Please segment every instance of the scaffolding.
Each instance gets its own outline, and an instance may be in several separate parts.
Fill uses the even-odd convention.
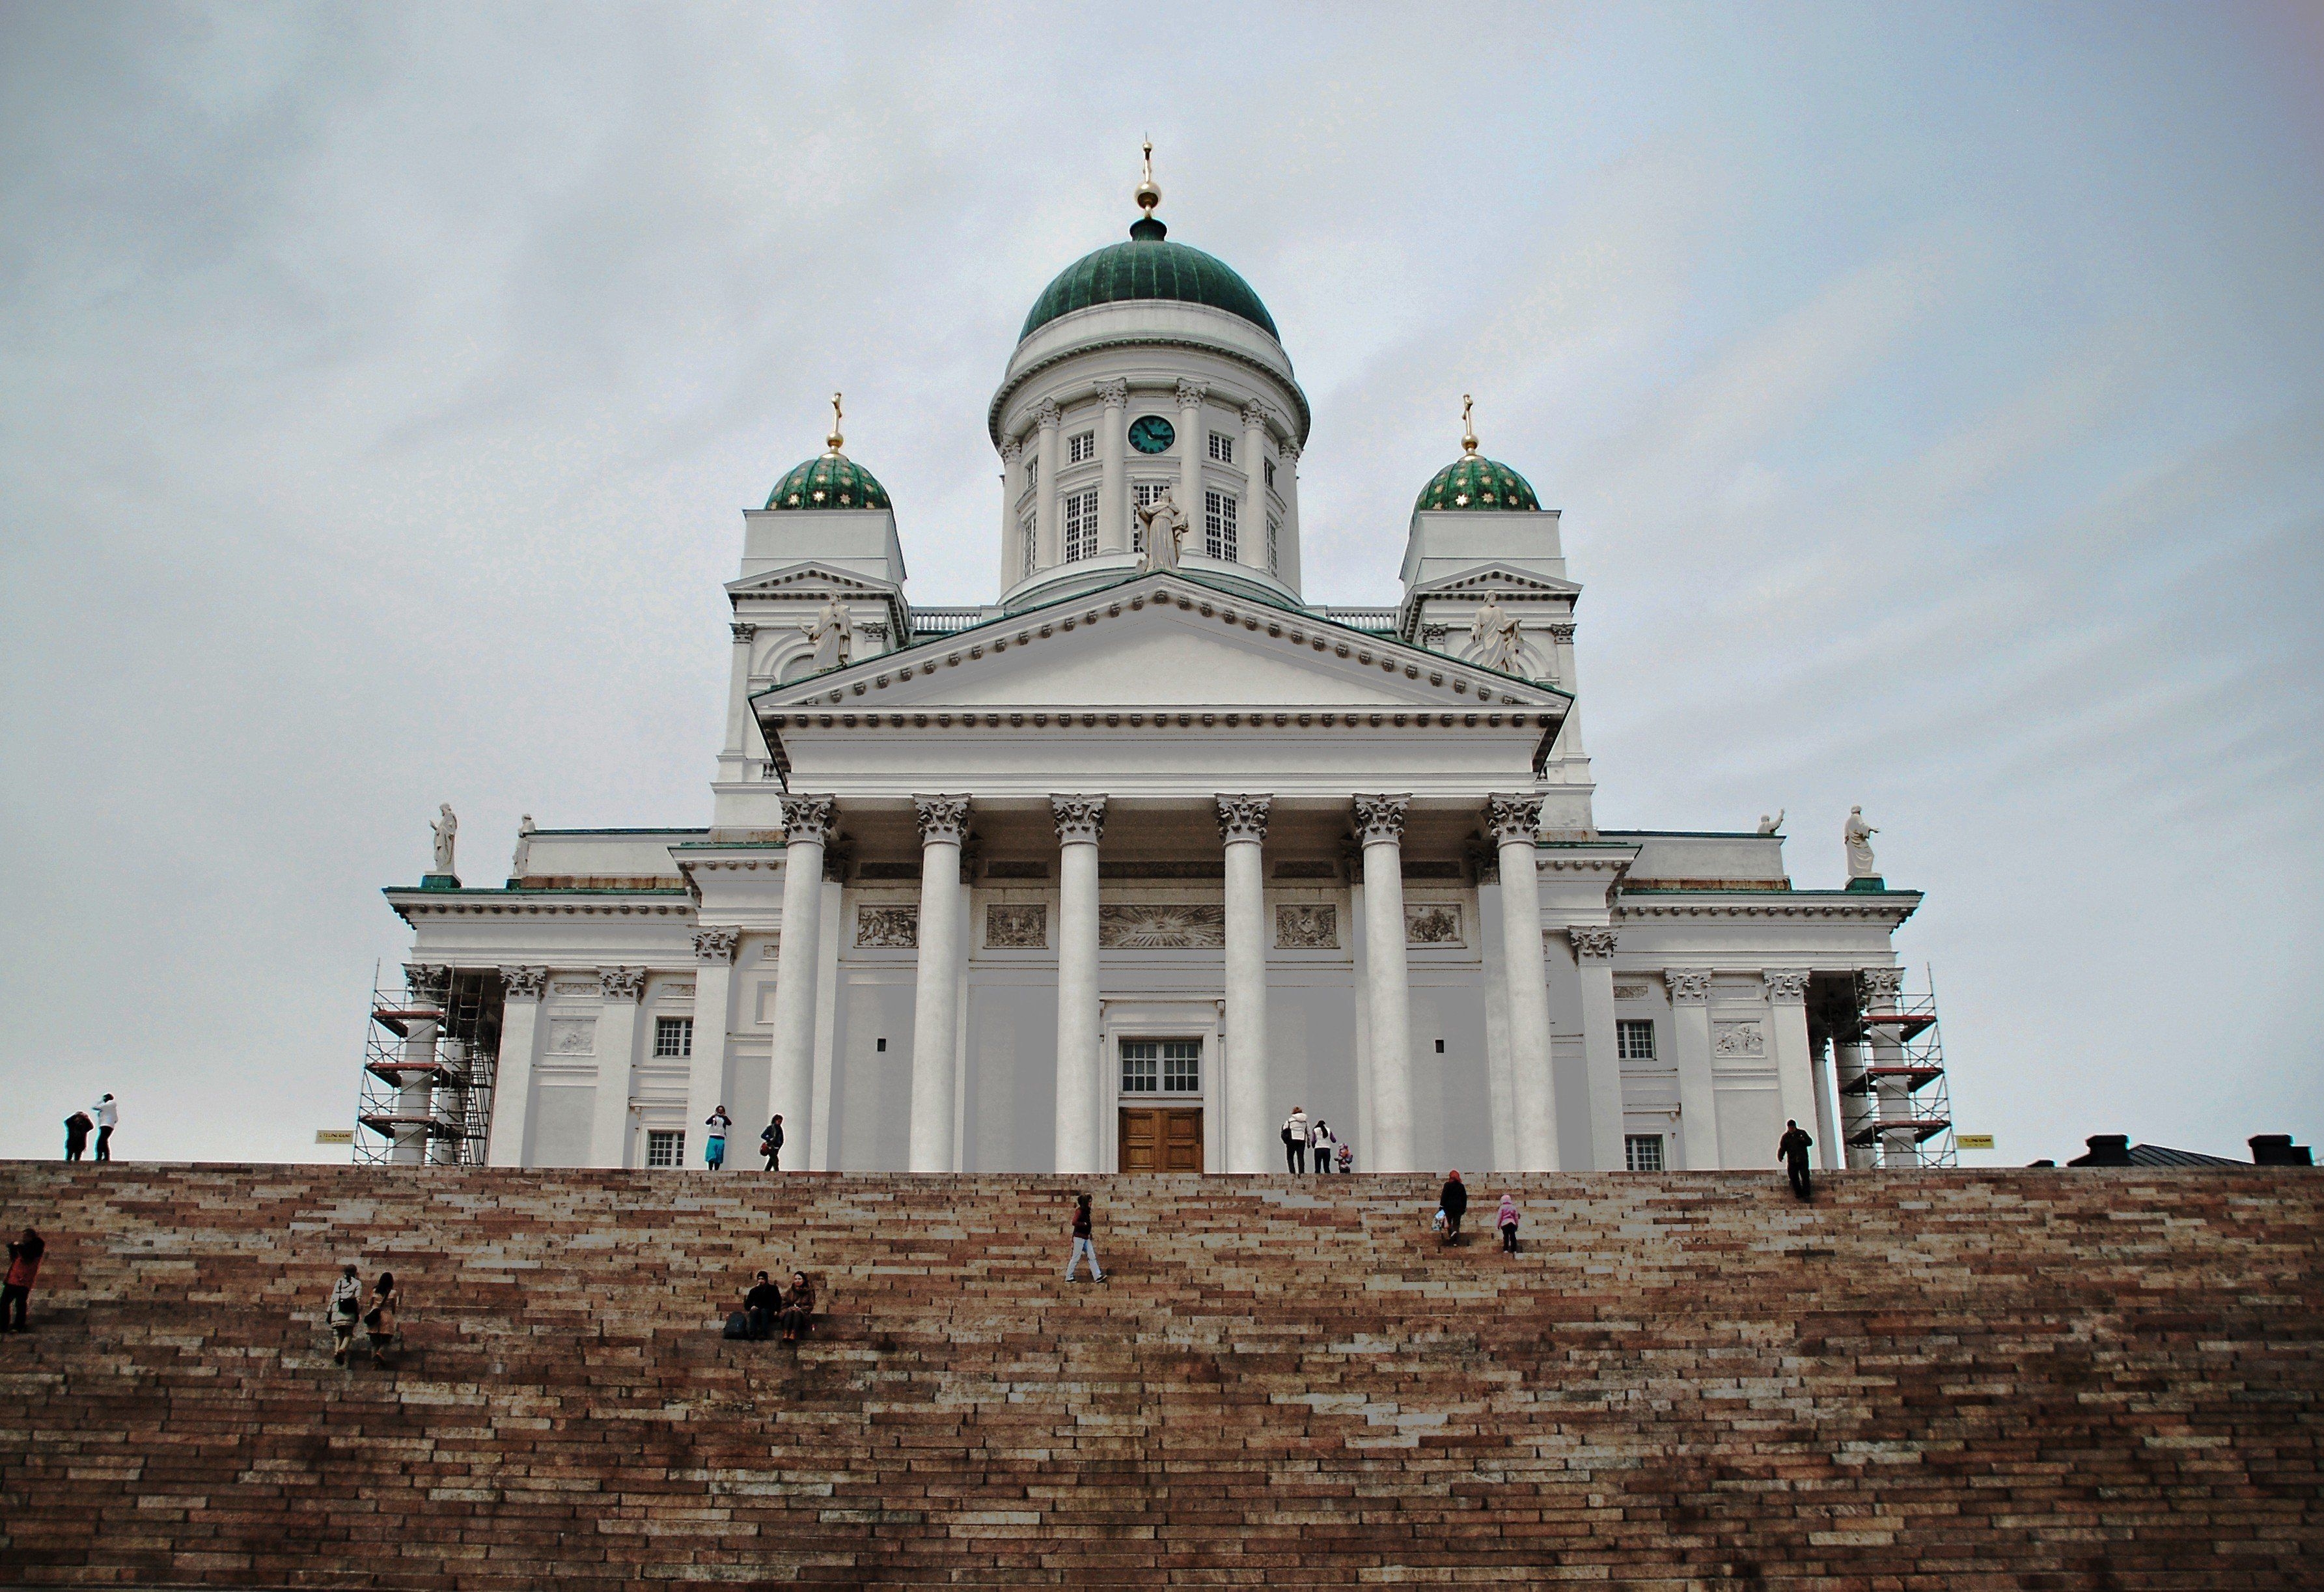
[[[485,1164],[504,990],[497,970],[409,967],[401,991],[374,984],[366,1032],[355,1152],[357,1163],[474,1166]]]
[[[1852,1023],[1834,1032],[1835,1051],[1841,1060],[1837,1080],[1850,1166],[1896,1169],[1957,1166],[1958,1152],[1932,981],[1924,991],[1868,1002],[1877,1009],[1856,1012]]]

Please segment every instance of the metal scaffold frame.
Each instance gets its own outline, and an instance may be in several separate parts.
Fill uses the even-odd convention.
[[[375,984],[366,1032],[354,1154],[357,1163],[481,1166],[486,1162],[504,989],[497,969],[420,968],[407,968],[406,989]]]
[[[1849,1149],[1870,1152],[1876,1168],[1956,1167],[1958,1150],[1932,982],[1919,995],[1901,992],[1879,1010],[1858,1013],[1854,1027],[1834,1034],[1835,1042],[1858,1046],[1866,1064],[1839,1079],[1838,1088],[1846,1125],[1845,1141]]]

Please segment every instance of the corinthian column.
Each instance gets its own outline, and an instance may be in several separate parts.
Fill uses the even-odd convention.
[[[785,1115],[787,1145],[809,1145],[824,863],[835,801],[829,796],[792,796],[784,802],[786,848],[777,985],[773,1012],[769,1110]]]
[[[1296,439],[1287,432],[1278,447],[1280,471],[1278,493],[1285,504],[1278,578],[1296,596],[1302,591],[1297,468],[1301,450]]]
[[[1674,1044],[1680,1106],[1679,1133],[1685,1171],[1717,1171],[1724,1165],[1717,1123],[1715,1078],[1712,1067],[1708,1005],[1713,979],[1713,969],[1671,967],[1663,973],[1673,1006]]]
[[[1400,850],[1409,796],[1357,795],[1353,800],[1362,851],[1368,962],[1367,984],[1372,1100],[1369,1110],[1375,1170],[1391,1172],[1416,1171],[1410,1069],[1409,984]]]
[[[1036,569],[1059,562],[1063,557],[1057,477],[1060,462],[1059,432],[1062,411],[1054,401],[1045,401],[1035,412],[1038,426],[1038,479],[1037,494]]]
[[[1589,1115],[1594,1166],[1599,1171],[1625,1170],[1623,1096],[1616,1039],[1612,973],[1618,930],[1609,926],[1573,926],[1566,931],[1574,951],[1580,987],[1589,1094]]]
[[[738,926],[699,926],[693,935],[696,970],[688,1069],[687,1117],[689,1142],[715,1110],[730,1104],[732,1095],[727,1060],[732,1004],[733,971],[742,932]]]
[[[1098,847],[1105,817],[1105,796],[1060,795],[1050,798],[1061,850],[1058,959],[1055,1171],[1070,1175],[1100,1171],[1098,1103],[1101,1098],[1098,964]]]
[[[1215,799],[1224,849],[1224,902],[1225,1087],[1227,1171],[1239,1173],[1264,1172],[1271,1163],[1268,1132],[1272,1118],[1266,1076],[1268,1036],[1266,932],[1262,854],[1272,799],[1264,794],[1221,795]]]
[[[1101,385],[1098,391],[1104,407],[1099,433],[1101,483],[1098,527],[1098,550],[1101,554],[1126,552],[1130,548],[1128,490],[1124,463],[1124,415],[1130,390],[1125,380],[1116,380]]]
[[[1517,1149],[1516,1171],[1544,1171],[1559,1170],[1559,1147],[1536,846],[1542,798],[1520,794],[1495,794],[1489,797],[1489,822],[1499,850]]]
[[[1265,464],[1266,411],[1263,405],[1255,403],[1245,405],[1240,413],[1243,427],[1241,443],[1246,486],[1239,544],[1239,561],[1262,569],[1266,568],[1265,533],[1269,512],[1264,478]]]
[[[1204,547],[1204,510],[1202,482],[1207,437],[1203,417],[1206,390],[1203,383],[1183,378],[1176,384],[1176,396],[1179,417],[1177,440],[1180,451],[1180,479],[1176,495],[1191,528],[1190,541],[1198,551]]]
[[[908,1167],[914,1172],[953,1171],[955,1063],[958,1028],[959,934],[962,850],[971,802],[966,795],[914,797],[923,847],[923,870],[918,937],[918,959],[916,977]]]
[[[1001,444],[1001,567],[999,590],[1005,591],[1024,578],[1023,550],[1017,507],[1018,470],[1022,451],[1019,442],[1012,438]]]

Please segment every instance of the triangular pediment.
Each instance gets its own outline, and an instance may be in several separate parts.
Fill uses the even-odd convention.
[[[895,600],[898,589],[892,583],[871,578],[834,564],[809,560],[728,581],[724,588],[731,597],[754,596],[824,595],[834,589],[886,602]]]
[[[1489,590],[1508,595],[1551,597],[1578,596],[1582,588],[1580,584],[1502,562],[1487,562],[1414,585],[1406,601],[1430,597],[1463,597]]]
[[[1304,613],[1237,597],[1181,577],[1150,576],[772,689],[752,699],[760,712],[816,707],[888,710],[1109,708],[1471,708],[1483,705],[1564,707],[1566,695]]]

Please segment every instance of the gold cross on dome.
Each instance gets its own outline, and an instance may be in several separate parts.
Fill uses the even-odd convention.
[[[842,393],[835,392],[833,395],[831,402],[834,412],[834,420],[832,429],[827,440],[827,447],[831,452],[837,453],[844,444],[841,425],[843,416]]]

